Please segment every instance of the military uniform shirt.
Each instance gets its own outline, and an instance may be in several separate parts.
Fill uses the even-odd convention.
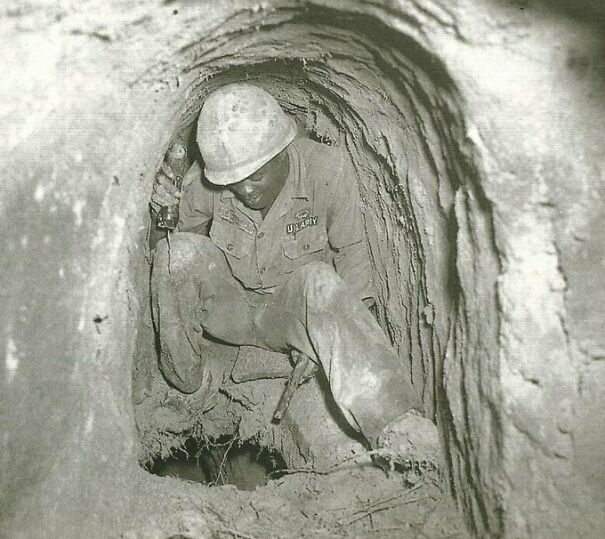
[[[294,270],[312,261],[321,261],[333,264],[336,271],[361,299],[372,297],[368,248],[360,209],[359,194],[352,166],[344,151],[305,139],[295,139],[288,148],[290,167],[286,181],[264,220],[258,210],[249,209],[228,189],[208,183],[203,176],[200,165],[196,164],[188,171],[186,180],[191,181],[183,194],[180,207],[179,230],[196,232],[209,235],[212,241],[225,255],[234,277],[246,288],[262,293],[271,293]]]

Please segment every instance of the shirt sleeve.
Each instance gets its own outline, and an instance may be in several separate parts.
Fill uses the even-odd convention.
[[[339,169],[335,175],[337,179],[335,188],[330,199],[327,218],[328,240],[335,253],[334,258],[335,271],[345,280],[362,300],[373,298],[369,252],[361,210],[360,199],[357,183],[352,165],[347,157],[342,154]]]
[[[179,209],[179,217],[178,230],[184,232],[193,232],[205,235],[208,235],[211,222],[213,215],[213,193],[202,184],[202,172],[199,164],[196,161],[190,168],[186,174],[184,180],[185,189],[181,198]]]

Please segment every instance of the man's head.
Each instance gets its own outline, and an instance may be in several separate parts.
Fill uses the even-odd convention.
[[[289,169],[289,160],[287,151],[285,149],[255,172],[243,180],[226,186],[231,191],[248,207],[255,210],[268,210],[274,202],[286,181]]]
[[[247,83],[236,83],[220,87],[206,98],[198,119],[197,140],[205,166],[205,175],[210,182],[230,188],[245,204],[254,209],[263,209],[272,203],[284,184],[288,171],[288,156],[285,150],[296,136],[296,126],[293,120],[285,114],[275,99],[263,89]]]

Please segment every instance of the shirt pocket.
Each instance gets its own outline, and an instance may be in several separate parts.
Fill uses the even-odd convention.
[[[283,255],[282,268],[285,273],[289,273],[311,261],[325,261],[328,257],[328,243],[326,231],[321,229],[308,229],[297,233],[295,237],[291,235],[282,238],[282,249]]]
[[[226,223],[219,219],[215,219],[210,230],[210,237],[216,246],[227,255],[227,260],[230,261],[231,257],[240,260],[247,256],[251,256],[253,249],[254,240],[252,236],[234,225]]]

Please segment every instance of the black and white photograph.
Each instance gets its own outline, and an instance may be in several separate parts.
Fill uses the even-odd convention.
[[[0,539],[330,539],[597,539],[605,536],[605,0],[4,0],[0,5],[0,441]]]

